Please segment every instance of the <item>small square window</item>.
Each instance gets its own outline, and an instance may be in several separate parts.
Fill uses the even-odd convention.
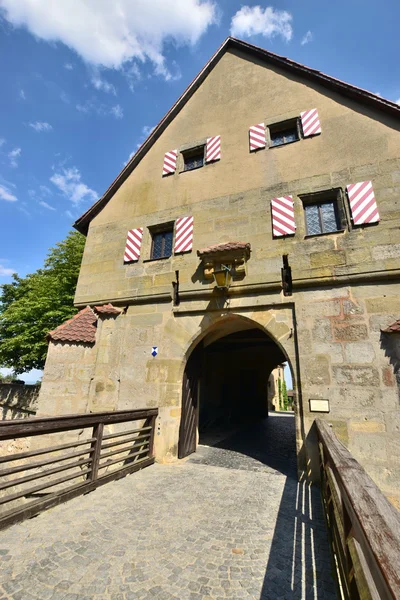
[[[319,235],[341,231],[346,228],[346,218],[341,197],[340,190],[335,190],[327,192],[323,192],[302,197],[305,216],[306,230],[306,235],[310,236],[315,235]]]
[[[204,164],[204,146],[202,146],[183,152],[184,167],[183,171],[188,171],[196,169],[202,167]]]
[[[162,230],[158,229],[151,232],[152,238],[151,259],[155,260],[157,259],[166,258],[172,255],[173,231],[173,226],[171,225]]]
[[[299,140],[300,138],[298,119],[294,119],[280,123],[274,124],[269,126],[270,137],[271,143],[271,147],[278,146],[294,142]]]

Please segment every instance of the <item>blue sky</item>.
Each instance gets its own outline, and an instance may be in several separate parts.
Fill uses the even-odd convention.
[[[222,42],[230,33],[395,101],[400,100],[400,83],[398,53],[398,24],[400,20],[400,3],[395,0],[337,0],[331,3],[314,0],[289,0],[270,3],[211,0],[102,0],[0,0],[0,65],[2,80],[0,99],[0,284],[10,282],[13,270],[22,276],[41,267],[49,247],[65,237],[72,224],[107,188],[132,154]]]

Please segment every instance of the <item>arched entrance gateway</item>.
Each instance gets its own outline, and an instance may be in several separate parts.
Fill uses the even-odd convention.
[[[253,433],[255,426],[258,435],[266,423],[270,429],[272,424],[267,421],[271,407],[268,402],[268,388],[270,375],[275,368],[283,363],[288,363],[293,375],[293,369],[283,348],[255,321],[235,315],[217,323],[191,348],[183,375],[182,396],[182,410],[179,434],[178,457],[183,458],[195,452],[199,444],[213,444],[241,430]],[[294,412],[287,415],[291,422],[286,424],[293,430],[289,444],[295,457],[295,435]],[[263,434],[268,430],[264,427]]]

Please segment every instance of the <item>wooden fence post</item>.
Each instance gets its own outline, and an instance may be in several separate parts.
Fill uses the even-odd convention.
[[[149,424],[151,427],[149,443],[149,456],[150,458],[154,457],[154,440],[155,436],[156,420],[156,415],[155,415],[146,420],[150,423]]]
[[[91,471],[88,477],[91,481],[97,480],[98,476],[98,470],[100,458],[103,437],[104,423],[97,423],[93,428],[93,438],[95,438],[95,441],[93,441],[91,446],[93,450],[92,454]]]

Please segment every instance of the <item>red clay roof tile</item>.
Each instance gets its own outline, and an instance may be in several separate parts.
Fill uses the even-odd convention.
[[[105,315],[117,315],[121,313],[121,310],[115,307],[110,303],[107,304],[99,306],[95,306],[93,310],[98,314]]]
[[[88,306],[73,317],[52,331],[49,332],[47,336],[48,340],[69,342],[74,343],[87,343],[94,344],[97,324],[97,318],[92,309]]]
[[[398,320],[396,321],[386,328],[381,330],[382,332],[389,333],[400,332],[400,320]]]

